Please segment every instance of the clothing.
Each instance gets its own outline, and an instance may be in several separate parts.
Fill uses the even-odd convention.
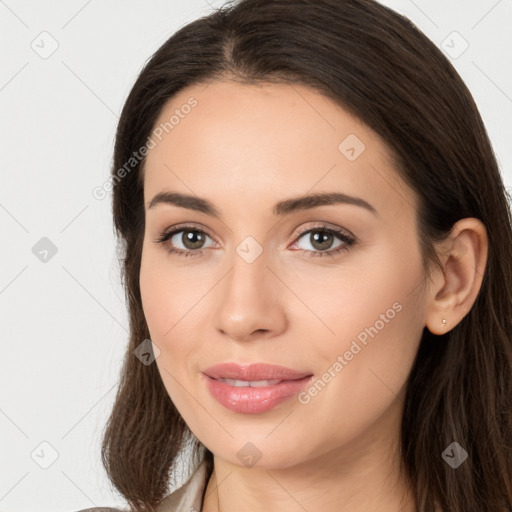
[[[201,512],[202,509],[203,495],[206,489],[207,483],[206,462],[203,460],[196,468],[185,482],[163,499],[157,508],[157,512]],[[96,507],[94,508],[82,509],[76,512],[130,512],[129,509],[124,509],[104,507]]]
[[[206,468],[206,463],[203,459],[186,482],[168,496],[164,498],[158,507],[156,512],[201,512],[202,508],[203,496],[208,482]]]

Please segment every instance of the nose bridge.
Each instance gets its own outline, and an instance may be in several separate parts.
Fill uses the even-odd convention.
[[[264,276],[271,271],[266,266],[270,264],[270,250],[268,246],[268,238],[261,226],[256,223],[254,219],[244,213],[238,216],[237,220],[231,227],[232,246],[230,242],[230,253],[226,254],[231,270],[228,276],[229,285],[236,294],[239,286],[243,292],[244,284],[248,283],[255,284],[263,284]]]
[[[269,268],[270,262],[270,255],[253,237],[246,237],[235,249],[230,259],[230,270],[223,280],[217,300],[215,320],[217,329],[234,338],[243,339],[255,331],[275,331],[281,329],[284,323],[284,313],[278,299],[278,289],[275,277]]]
[[[271,291],[268,287],[269,278],[272,274],[268,268],[269,262],[269,253],[252,237],[246,237],[235,249],[231,259],[231,270],[226,278],[225,293],[240,301],[260,299],[266,299],[267,303],[271,298]],[[253,307],[257,307],[257,303],[253,303]]]

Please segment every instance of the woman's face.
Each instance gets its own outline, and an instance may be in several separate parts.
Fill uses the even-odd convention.
[[[144,189],[146,220],[140,278],[143,306],[152,341],[161,350],[156,362],[167,392],[193,433],[214,455],[234,464],[261,467],[289,467],[326,454],[344,461],[364,454],[363,448],[391,447],[398,434],[405,385],[425,325],[426,289],[416,226],[416,195],[399,178],[379,137],[330,100],[308,88],[296,85],[243,85],[228,81],[190,87],[176,95],[162,112],[152,136],[153,146],[146,159]],[[269,374],[284,382],[252,382],[264,387],[237,386],[208,377],[210,367],[223,363],[281,365],[300,374],[293,376]],[[152,202],[154,196],[163,193],[191,196],[196,203]],[[320,194],[339,194],[338,201],[330,203],[306,198]],[[207,201],[219,215],[192,206],[203,206]],[[176,233],[160,244],[156,240],[175,229]]]

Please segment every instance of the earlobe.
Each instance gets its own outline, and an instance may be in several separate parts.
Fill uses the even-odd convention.
[[[427,297],[427,305],[425,325],[432,334],[441,335],[446,333],[458,324],[470,310],[473,305],[480,290],[487,261],[488,251],[488,237],[484,224],[477,218],[464,218],[454,224],[449,238],[443,244],[439,255],[443,269],[436,269],[436,277],[432,281],[433,285]]]

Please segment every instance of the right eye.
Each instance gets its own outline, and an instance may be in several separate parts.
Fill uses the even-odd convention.
[[[169,253],[174,253],[180,256],[198,256],[202,254],[204,249],[203,245],[206,238],[210,238],[204,231],[192,226],[182,226],[184,225],[165,231],[155,240],[155,243],[160,243],[164,245]],[[180,248],[178,244],[182,244],[185,248]]]

